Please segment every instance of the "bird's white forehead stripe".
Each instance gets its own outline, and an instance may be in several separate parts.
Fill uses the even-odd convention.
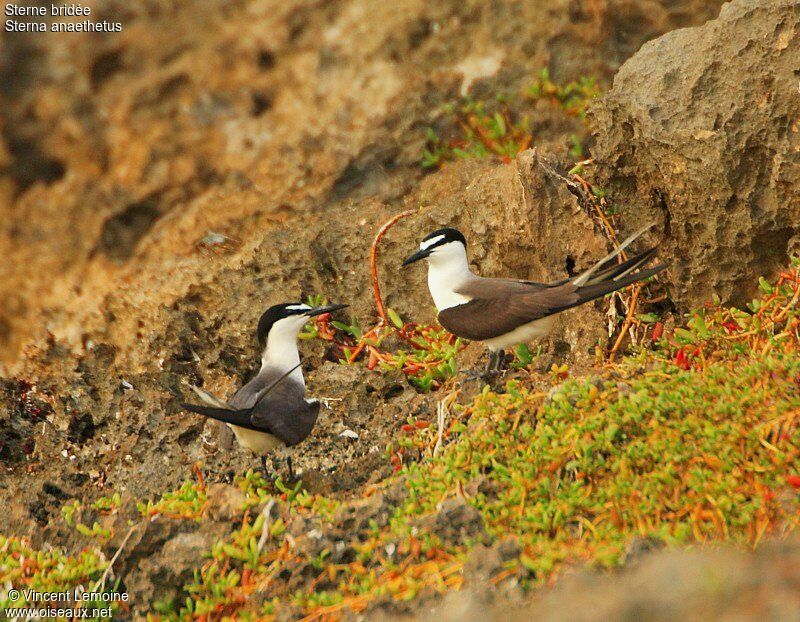
[[[445,238],[445,235],[440,235],[435,237],[428,240],[423,241],[420,245],[420,250],[424,251],[436,244],[440,241]]]
[[[288,310],[309,310],[312,308],[308,305],[304,304],[300,304],[296,305],[289,305],[285,308]]]

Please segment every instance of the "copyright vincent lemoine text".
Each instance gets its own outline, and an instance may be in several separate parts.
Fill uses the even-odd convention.
[[[85,619],[110,618],[113,612],[114,603],[128,603],[129,597],[128,593],[112,591],[95,592],[78,589],[71,589],[55,592],[42,592],[31,589],[17,589],[11,588],[6,592],[7,605],[2,612],[6,617],[2,619],[15,619],[19,620],[56,618]]]

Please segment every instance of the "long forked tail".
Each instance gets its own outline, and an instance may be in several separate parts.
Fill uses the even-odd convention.
[[[226,423],[249,429],[255,429],[252,424],[250,415],[252,409],[238,410],[234,410],[229,407],[221,408],[213,406],[182,403],[181,407],[185,410],[199,414]]]
[[[658,249],[657,247],[653,247],[622,262],[596,272],[592,276],[584,285],[591,285],[613,280],[618,281],[641,267],[654,257]]]
[[[578,288],[577,291],[579,298],[576,304],[581,304],[603,296],[637,282],[642,281],[660,272],[666,268],[668,264],[662,263],[651,268],[640,270],[636,272],[630,273],[630,267],[625,273],[583,286]],[[647,251],[641,255],[649,254],[652,256],[652,251]],[[642,256],[638,256],[627,261],[637,260]]]
[[[573,280],[573,284],[579,287],[606,280],[609,278],[619,278],[635,269],[641,265],[655,253],[655,249],[651,249],[640,255],[605,270],[600,271],[600,268],[623,252],[628,246],[645,232],[654,226],[653,222],[635,232],[625,240],[614,250],[599,261],[591,268],[583,273]],[[619,271],[619,268],[624,265],[626,267]],[[615,277],[608,277],[612,272]]]

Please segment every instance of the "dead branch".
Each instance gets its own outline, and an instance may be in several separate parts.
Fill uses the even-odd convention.
[[[260,514],[264,517],[264,522],[259,540],[257,546],[257,550],[260,555],[270,536],[271,518],[271,511],[275,504],[274,498],[271,498],[265,505]]]

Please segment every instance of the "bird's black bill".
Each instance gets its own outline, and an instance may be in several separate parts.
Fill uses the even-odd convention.
[[[402,264],[402,266],[406,266],[425,258],[429,256],[432,251],[427,249],[425,250],[420,250],[415,253],[407,258]]]
[[[318,316],[327,313],[331,313],[337,310],[343,309],[348,307],[348,304],[332,304],[313,308],[306,313],[307,315],[312,316]]]

